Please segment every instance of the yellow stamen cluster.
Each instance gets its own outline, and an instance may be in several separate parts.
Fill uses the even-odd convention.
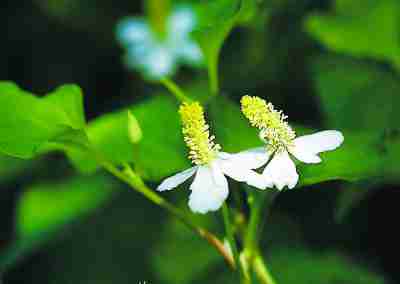
[[[275,110],[273,105],[258,97],[244,96],[241,100],[242,113],[248,118],[252,126],[258,127],[261,131],[259,136],[268,143],[268,149],[271,151],[280,151],[289,148],[293,146],[293,141],[296,136],[294,130],[290,127],[286,121],[287,117],[280,111]]]
[[[185,141],[190,150],[189,153],[189,157],[195,165],[202,165],[210,163],[213,160],[220,149],[219,145],[214,143],[214,136],[210,136],[209,131],[209,127],[206,123],[202,106],[197,102],[192,103],[185,103],[181,105],[179,111],[181,118],[183,126],[182,132],[184,136]]]

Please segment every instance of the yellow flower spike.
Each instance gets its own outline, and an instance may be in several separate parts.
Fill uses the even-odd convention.
[[[183,126],[182,132],[186,143],[189,148],[189,157],[195,165],[202,165],[210,163],[213,160],[220,149],[219,145],[214,143],[214,136],[210,136],[209,127],[204,118],[204,112],[202,106],[197,102],[192,103],[183,103],[180,107],[179,111]]]
[[[273,105],[258,97],[252,96],[243,96],[241,100],[241,108],[243,113],[250,122],[251,125],[260,129],[260,136],[262,139],[267,141],[269,151],[279,151],[293,147],[293,141],[296,136],[294,130],[290,127],[286,121],[287,117],[280,111],[275,110]]]

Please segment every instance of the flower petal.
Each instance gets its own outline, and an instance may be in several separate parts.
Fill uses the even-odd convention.
[[[184,182],[192,176],[196,171],[198,167],[196,166],[183,171],[178,173],[166,179],[157,187],[157,191],[165,191],[170,190],[175,188]]]
[[[219,166],[223,173],[232,178],[240,182],[249,182],[249,185],[251,185],[261,189],[264,189],[266,186],[262,180],[262,177],[252,170],[261,166],[267,162],[269,157],[266,152],[264,148],[257,148],[241,152],[236,154],[232,154],[221,152],[219,153],[218,158],[215,163]]]
[[[127,47],[138,44],[143,44],[143,42],[148,42],[152,38],[150,29],[147,23],[143,19],[130,17],[131,18],[126,18],[122,20],[117,24],[116,33],[117,39],[120,43],[122,45]]]
[[[219,209],[228,196],[228,184],[226,179],[223,175],[220,169],[215,165],[209,166],[199,166],[194,180],[190,188],[192,191],[189,198],[189,206],[193,212],[200,213],[206,213],[209,211],[215,211]]]
[[[321,152],[333,150],[340,146],[343,142],[344,138],[341,132],[333,130],[327,130],[308,135],[299,137],[294,140],[294,147],[290,151],[297,159],[303,162],[308,163],[317,163],[322,162],[320,158],[317,154]]]
[[[272,182],[268,179],[267,179],[262,175],[254,171],[250,171],[252,172],[248,175],[246,182],[249,185],[263,190],[267,188],[272,188],[273,186]]]
[[[196,42],[192,41],[189,39],[185,39],[179,47],[177,47],[177,52],[182,61],[189,64],[194,65],[199,65],[204,61],[204,57],[202,52],[200,48]]]
[[[259,147],[233,154],[226,153],[222,152],[219,155],[219,159],[220,157],[223,164],[225,161],[229,164],[233,163],[242,166],[242,168],[252,169],[256,169],[264,165],[268,161],[270,156],[268,152],[266,151],[265,147]]]
[[[176,66],[176,60],[175,56],[171,50],[160,45],[152,47],[152,49],[148,51],[150,53],[145,58],[143,63],[143,68],[145,71],[147,76],[152,79],[157,79],[171,74],[175,72]]]
[[[185,36],[183,37],[189,36],[189,33],[195,28],[196,22],[196,16],[194,12],[190,7],[186,7],[182,6],[175,10],[172,14],[169,19],[168,27],[170,35],[174,37],[180,37]]]
[[[299,177],[296,171],[295,163],[291,160],[287,151],[281,151],[283,152],[276,153],[264,170],[262,174],[266,180],[265,182],[276,186],[281,191],[286,185],[290,189],[294,187],[297,183]]]

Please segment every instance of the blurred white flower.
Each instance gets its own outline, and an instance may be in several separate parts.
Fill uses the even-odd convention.
[[[296,159],[305,163],[319,163],[322,159],[317,155],[322,152],[333,150],[340,146],[344,140],[342,133],[335,130],[329,130],[318,132],[314,134],[297,137],[291,127],[287,124],[285,115],[280,111],[276,111],[270,102],[268,105],[263,99],[256,97],[244,96],[241,101],[242,107],[242,111],[249,120],[252,125],[260,129],[260,138],[266,143],[266,147],[262,147],[253,149],[255,151],[263,152],[267,160],[272,157],[270,161],[267,165],[258,179],[252,179],[248,181],[249,184],[262,189],[275,186],[277,189],[281,190],[286,186],[290,189],[295,187],[299,178],[295,164],[290,157],[289,153],[293,155]]]
[[[154,32],[144,18],[135,17],[131,17],[121,20],[117,26],[117,38],[120,44],[126,49],[125,62],[128,68],[140,70],[146,78],[156,80],[166,76],[174,75],[179,65],[184,64],[196,67],[202,65],[203,61],[203,56],[199,46],[195,41],[191,39],[190,34],[195,28],[196,24],[196,16],[193,10],[189,7],[179,7],[173,11],[167,20],[166,35],[162,38]]]
[[[266,162],[266,155],[259,155],[258,151],[246,151],[236,154],[231,154],[220,152],[220,146],[213,142],[214,137],[209,135],[208,126],[204,119],[204,115],[202,107],[197,103],[191,103],[189,104],[183,104],[180,109],[183,126],[183,132],[186,143],[190,149],[189,156],[195,166],[166,179],[158,186],[157,191],[163,191],[170,190],[175,188],[194,175],[195,177],[190,187],[191,193],[189,199],[189,206],[193,212],[201,213],[205,213],[218,210],[226,199],[229,193],[226,175],[238,181],[253,182],[248,179],[253,179],[257,182],[257,174],[252,169],[259,167]]]

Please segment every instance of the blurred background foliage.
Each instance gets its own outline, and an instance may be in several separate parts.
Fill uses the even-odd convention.
[[[105,156],[116,163],[132,162],[150,184],[156,185],[160,179],[188,166],[177,113],[177,102],[160,86],[143,81],[139,73],[126,71],[121,59],[123,52],[115,40],[115,25],[121,17],[145,13],[141,1],[104,1],[52,0],[12,1],[5,0],[0,13],[2,35],[0,79],[14,81],[18,85],[2,85],[0,91],[14,94],[15,101],[0,93],[0,168],[1,202],[0,269],[4,283],[156,283],[232,283],[232,276],[219,256],[201,240],[164,212],[101,171],[85,149],[71,146],[70,141],[81,141],[80,131],[86,129],[91,140]],[[288,114],[298,133],[306,133],[312,129],[339,129],[345,133],[345,144],[335,152],[323,154],[323,164],[300,166],[301,182],[299,188],[281,193],[267,219],[262,244],[267,260],[278,283],[400,283],[396,259],[399,248],[399,233],[395,231],[400,178],[400,137],[399,118],[400,2],[393,0],[296,0],[259,0],[239,14],[225,8],[230,1],[205,1],[200,6],[202,29],[194,34],[206,50],[209,68],[216,68],[216,54],[221,51],[220,66],[221,96],[207,103],[211,127],[226,151],[237,151],[258,145],[257,137],[239,113],[238,99],[245,94],[259,95],[272,102]],[[204,102],[207,95],[206,72],[182,68],[175,78],[190,95]],[[126,131],[127,107],[137,117],[144,138],[133,148]],[[209,228],[221,233],[219,213],[196,217]],[[187,192],[183,187],[168,197],[186,209]],[[24,95],[27,91],[41,95],[51,92],[54,96],[31,100]],[[44,124],[29,118],[33,109],[46,109],[39,118]],[[19,144],[11,139],[17,133],[22,140],[34,139],[37,144]],[[74,86],[54,87],[72,82],[82,88],[84,106],[80,104],[81,91]],[[30,161],[4,155],[12,153],[20,157],[36,157]],[[63,95],[67,91],[75,94],[72,100]],[[63,108],[58,110],[55,101]]]

